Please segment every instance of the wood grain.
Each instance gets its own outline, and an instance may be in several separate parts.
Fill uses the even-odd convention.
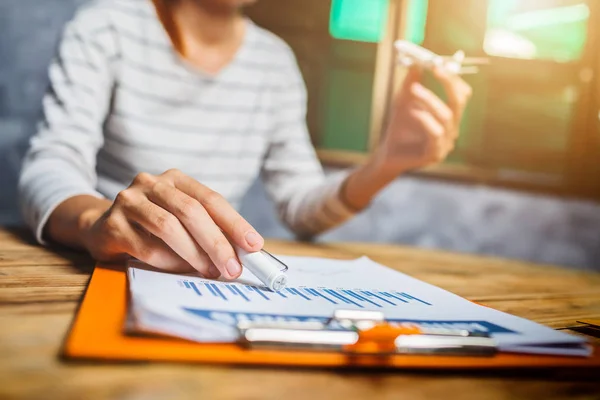
[[[88,280],[94,262],[82,253],[45,249],[34,244],[30,236],[21,231],[0,229],[0,399],[172,399],[183,398],[228,399],[232,398],[255,399],[383,399],[448,397],[470,399],[503,399],[507,398],[556,399],[568,398],[585,399],[600,398],[600,383],[572,376],[548,377],[543,375],[515,376],[370,372],[354,372],[260,368],[243,368],[147,363],[125,364],[107,364],[62,362],[57,355]],[[338,244],[315,244],[269,241],[267,247],[275,253],[350,259],[366,255],[379,262],[483,304],[560,329],[578,326],[577,319],[600,318],[600,275],[566,270],[558,267],[393,246],[354,243]]]

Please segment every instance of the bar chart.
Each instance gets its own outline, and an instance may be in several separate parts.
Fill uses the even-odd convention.
[[[384,291],[353,289],[312,288],[308,287],[287,288],[278,292],[274,292],[266,288],[246,285],[221,283],[208,281],[196,282],[188,280],[182,280],[178,282],[182,287],[198,296],[208,296],[213,300],[227,302],[234,298],[238,301],[241,299],[249,303],[271,301],[275,299],[280,301],[286,299],[293,299],[305,302],[327,302],[335,305],[354,306],[360,308],[399,306],[410,304],[417,305],[432,306],[431,303],[406,292],[396,291]]]

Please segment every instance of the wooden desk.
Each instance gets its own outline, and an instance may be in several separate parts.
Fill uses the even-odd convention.
[[[0,398],[57,399],[151,399],[200,398],[209,400],[225,398],[266,399],[422,399],[447,396],[472,399],[530,398],[541,399],[566,398],[600,398],[600,383],[573,377],[550,379],[546,376],[465,376],[460,374],[380,373],[225,367],[165,364],[103,364],[62,362],[57,356],[93,267],[93,261],[84,255],[63,251],[47,250],[35,245],[27,233],[0,229]],[[600,275],[566,270],[555,267],[392,246],[361,244],[339,244],[317,245],[270,241],[269,248],[276,253],[344,258],[353,258],[365,254],[379,262],[478,302],[557,328],[572,327],[577,319],[588,317],[600,318]]]

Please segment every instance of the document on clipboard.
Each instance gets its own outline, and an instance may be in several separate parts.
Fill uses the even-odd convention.
[[[265,288],[259,280],[246,270],[235,282],[208,280],[198,276],[162,273],[133,264],[128,268],[129,296],[130,300],[126,328],[131,333],[149,333],[171,336],[204,343],[226,343],[237,342],[240,336],[239,325],[244,322],[261,323],[287,323],[325,322],[338,310],[375,311],[385,316],[386,322],[395,326],[415,327],[426,329],[462,330],[491,337],[495,340],[498,350],[503,352],[579,356],[589,356],[592,350],[584,338],[563,333],[522,318],[478,305],[442,289],[383,266],[365,257],[350,261],[288,256],[280,259],[289,266],[288,276],[289,286],[282,291],[274,292]]]

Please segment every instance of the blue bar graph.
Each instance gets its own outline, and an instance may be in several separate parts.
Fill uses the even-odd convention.
[[[348,290],[343,290],[341,291],[361,301],[363,301],[371,304],[381,308],[382,307],[381,305],[363,297],[357,294],[352,291]]]
[[[297,301],[310,301],[325,302],[341,307],[345,306],[363,308],[373,306],[379,308],[386,306],[401,307],[408,305],[432,306],[431,303],[410,293],[398,291],[386,291],[355,289],[325,288],[310,288],[306,287],[292,288],[287,288],[279,292],[275,292],[263,287],[217,282],[182,280],[178,283],[183,290],[188,290],[198,296],[208,295],[216,300],[223,301],[231,301],[235,296],[247,302],[269,301],[274,298],[280,301],[288,301],[293,299]]]
[[[268,300],[270,300],[265,293],[258,288],[257,287],[247,286],[248,289],[253,290],[265,299]]]
[[[293,288],[287,288],[286,291],[287,291],[293,295],[296,295],[301,297],[306,300],[308,300],[310,301],[311,299],[305,295],[299,292],[297,289]]]
[[[360,291],[363,293],[367,295],[367,296],[374,297],[382,301],[391,305],[395,306],[396,304],[388,300],[387,300],[380,296],[369,291]]]
[[[210,293],[214,296],[217,296],[216,292],[215,292],[210,283],[204,283],[204,286],[209,289]]]
[[[217,294],[219,296],[223,299],[223,300],[228,301],[227,297],[225,296],[215,284],[210,284],[211,286]]]
[[[333,290],[329,289],[324,289],[326,292],[339,299],[348,304],[352,304],[360,308],[364,308],[363,306],[356,302],[345,297],[338,293]]]
[[[406,293],[402,292],[401,295],[409,299],[414,300],[415,300],[424,304],[431,306],[431,304],[427,302],[420,299],[414,297]]]
[[[408,301],[407,300],[396,296],[390,293],[381,293],[385,296],[388,297],[393,298],[400,301],[404,303],[408,303]]]
[[[235,291],[237,291],[238,294],[247,301],[250,302],[250,299],[236,286],[232,286]]]
[[[197,295],[202,296],[201,292],[199,290],[194,282],[190,282],[189,285],[194,291]],[[187,285],[186,286],[187,288]]]
[[[228,285],[226,286],[229,291],[235,296],[239,295],[238,294],[235,290],[233,286]]]
[[[312,289],[307,289],[309,288],[305,289],[310,292],[310,293],[314,295],[322,298],[333,304],[337,304],[338,303],[317,291],[318,290]]]

